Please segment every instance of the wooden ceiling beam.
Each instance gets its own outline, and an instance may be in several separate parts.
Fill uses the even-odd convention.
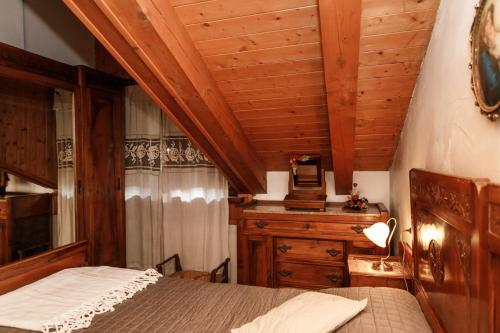
[[[221,170],[237,190],[243,193],[262,193],[266,191],[265,169],[237,120],[216,85],[198,51],[168,1],[142,0],[64,0],[65,3],[148,94],[169,116],[176,124]]]
[[[333,166],[335,177],[335,188],[336,194],[347,194],[352,187],[354,164],[354,144],[357,92],[358,71],[360,42],[361,12],[361,0],[319,0],[320,25],[328,109]]]

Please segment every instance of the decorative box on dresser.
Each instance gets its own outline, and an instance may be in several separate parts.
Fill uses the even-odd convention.
[[[252,285],[270,287],[292,287],[312,289],[347,286],[349,283],[347,267],[347,258],[349,254],[379,254],[380,250],[363,235],[363,229],[377,222],[387,220],[389,214],[383,204],[371,204],[366,212],[344,211],[341,203],[328,203],[325,212],[311,211],[294,211],[286,210],[282,202],[258,201],[239,210],[231,210],[239,213],[238,217],[231,216],[232,221],[238,220],[238,283]]]

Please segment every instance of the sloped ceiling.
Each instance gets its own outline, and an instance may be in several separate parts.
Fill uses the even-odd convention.
[[[327,167],[331,169],[328,113],[324,82],[323,61],[317,0],[294,0],[280,1],[258,0],[169,0],[185,27],[260,158],[268,170],[288,170],[287,158],[292,153],[321,153],[327,162]],[[361,4],[361,34],[359,55],[358,92],[354,146],[354,170],[386,170],[390,167],[416,79],[430,37],[439,0],[363,0]]]
[[[327,169],[334,169],[337,179],[342,179],[342,186],[335,185],[338,194],[346,193],[352,184],[352,170],[387,170],[392,162],[420,66],[428,44],[440,0],[165,0],[95,0],[91,1],[63,0],[129,73],[178,124],[223,171],[239,190],[253,193],[265,190],[265,170],[288,170],[288,157],[292,154],[320,153]]]

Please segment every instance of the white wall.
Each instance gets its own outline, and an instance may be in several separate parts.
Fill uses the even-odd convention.
[[[471,89],[468,65],[470,61],[469,32],[473,20],[475,0],[442,0],[431,40],[421,69],[400,141],[391,170],[391,205],[393,214],[398,218],[402,230],[411,227],[409,181],[409,169],[419,168],[466,177],[487,177],[496,182],[500,182],[500,122],[493,123],[479,113],[474,104],[475,100]],[[403,232],[403,240],[411,244],[411,234]]]
[[[370,202],[383,202],[389,210],[390,207],[390,196],[389,191],[390,183],[388,171],[354,171],[353,177],[353,181],[358,183],[358,189],[363,196],[367,197]],[[288,191],[288,172],[267,172],[267,184],[268,194],[257,194],[254,199],[263,200],[283,200]],[[325,176],[326,180],[327,196],[327,201],[332,202],[341,202],[346,200],[347,195],[336,195],[334,185],[334,176],[333,172],[326,172]]]
[[[20,48],[24,48],[24,28],[23,24],[24,20],[23,17],[23,4],[21,0],[2,0],[0,3],[0,41],[13,46]]]
[[[71,65],[86,65],[94,68],[95,63],[94,54],[94,38],[61,1],[57,0],[0,0],[0,41],[55,60]]]

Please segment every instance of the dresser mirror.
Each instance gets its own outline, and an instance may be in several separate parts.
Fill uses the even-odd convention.
[[[76,237],[75,229],[75,174],[73,165],[74,155],[73,145],[74,141],[74,110],[73,91],[41,85],[13,78],[0,77],[0,126],[2,130],[0,137],[0,172],[2,181],[0,195],[0,265],[29,257],[54,248],[74,242]]]
[[[326,207],[326,197],[325,172],[321,165],[321,155],[301,155],[299,156],[290,156],[289,184],[289,192],[284,199],[284,206],[288,209],[311,210],[317,210],[324,211]]]
[[[292,165],[293,180],[293,184],[295,189],[299,189],[302,187],[309,189],[312,187],[321,187],[322,178],[321,169],[321,157],[317,155],[303,155],[296,158],[295,165]]]

